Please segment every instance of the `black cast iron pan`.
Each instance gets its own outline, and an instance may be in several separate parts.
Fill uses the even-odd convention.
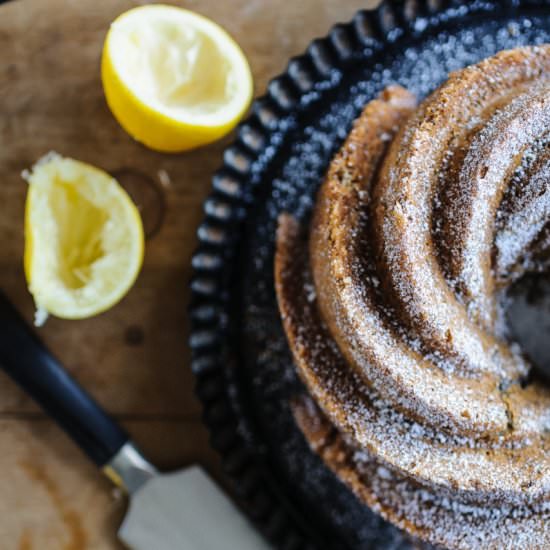
[[[198,230],[199,246],[193,259],[191,347],[198,394],[204,405],[204,418],[211,431],[213,444],[223,457],[223,463],[251,517],[278,547],[288,549],[411,549],[412,541],[361,505],[308,448],[291,415],[288,400],[303,390],[295,375],[278,316],[273,287],[273,249],[276,219],[281,210],[292,212],[306,223],[315,193],[330,160],[365,103],[390,83],[400,83],[422,97],[434,89],[451,72],[502,50],[525,44],[550,42],[550,2],[528,0],[456,2],[415,0],[404,2],[385,2],[375,11],[360,11],[350,23],[335,25],[327,37],[313,41],[305,54],[290,60],[286,72],[270,82],[266,95],[254,103],[252,116],[241,125],[235,143],[225,151],[223,165],[214,176],[212,193],[204,204],[205,219]],[[550,333],[550,315],[541,316],[539,307],[536,333]],[[520,298],[518,308],[529,318],[531,302]]]

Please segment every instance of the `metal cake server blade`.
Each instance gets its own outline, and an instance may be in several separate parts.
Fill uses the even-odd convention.
[[[172,473],[161,473],[145,459],[126,433],[69,375],[35,335],[1,291],[0,294],[0,364],[4,371],[52,416],[63,429],[113,482],[127,492],[130,498],[129,509],[118,535],[131,549],[138,550],[267,550],[269,546],[233,504],[199,466]]]
[[[182,471],[154,476],[147,481],[132,495],[128,512],[119,531],[119,538],[134,550],[204,550],[232,548],[243,550],[259,550],[268,548],[267,544],[252,528],[235,506],[199,466],[193,466]]]

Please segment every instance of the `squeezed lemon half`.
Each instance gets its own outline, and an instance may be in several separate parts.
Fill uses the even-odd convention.
[[[146,5],[126,11],[113,22],[105,40],[102,58],[102,81],[108,105],[121,126],[134,138],[153,149],[165,152],[178,152],[212,142],[229,132],[237,123],[250,104],[253,90],[252,77],[248,63],[241,49],[226,31],[209,19],[187,10],[168,5]]]
[[[29,185],[26,201],[25,220],[25,243],[24,264],[27,283],[37,308],[36,323],[41,324],[49,314],[68,319],[78,319],[92,316],[108,309],[122,298],[134,283],[142,264],[144,247],[144,238],[141,218],[136,207],[124,189],[108,173],[87,164],[51,152],[38,162],[30,171],[23,174]]]

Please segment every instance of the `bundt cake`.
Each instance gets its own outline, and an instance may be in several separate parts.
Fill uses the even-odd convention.
[[[316,198],[309,231],[287,213],[279,218],[275,264],[276,293],[283,324],[297,369],[310,395],[294,405],[296,420],[313,449],[355,494],[388,520],[428,542],[450,548],[517,549],[550,549],[550,386],[533,372],[532,365],[508,334],[505,312],[506,290],[526,273],[547,268],[550,245],[550,44],[505,51],[455,73],[419,105],[409,91],[394,85],[367,104],[330,166]]]

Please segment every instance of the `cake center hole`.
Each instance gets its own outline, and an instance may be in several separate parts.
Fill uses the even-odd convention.
[[[529,275],[524,277],[511,288],[509,295],[511,302],[507,311],[508,321],[512,338],[520,344],[524,352],[535,366],[535,374],[542,375],[550,384],[550,273]]]

